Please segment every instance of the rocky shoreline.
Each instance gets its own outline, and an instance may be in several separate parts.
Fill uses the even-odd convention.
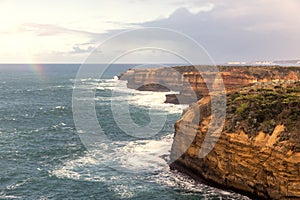
[[[215,183],[216,182],[211,182],[204,179],[206,178],[200,175],[197,171],[193,171],[193,169],[190,169],[183,165],[178,161],[175,161],[169,165],[171,170],[175,170],[182,173],[187,175],[199,183],[200,183],[213,187],[224,190],[224,189],[238,193],[247,197],[251,199],[256,200],[257,198],[258,197],[254,195],[249,192],[242,191],[235,188],[225,188],[224,185]],[[269,199],[263,198],[259,198],[262,200],[267,200]]]
[[[244,88],[243,91],[230,93],[227,96],[228,101],[225,125],[211,152],[202,159],[199,155],[201,149],[206,148],[207,144],[203,146],[204,140],[207,136],[208,127],[211,126],[210,122],[214,117],[210,111],[206,110],[210,108],[210,97],[206,97],[197,103],[192,105],[175,124],[175,135],[171,152],[171,157],[177,158],[180,153],[185,152],[170,166],[174,169],[185,170],[198,176],[210,183],[254,197],[261,199],[295,199],[300,198],[300,141],[299,134],[300,126],[299,122],[300,104],[300,82],[283,85],[279,88],[277,84],[268,85],[266,88],[261,86],[253,86]],[[194,139],[191,144],[186,145],[184,141],[192,132],[196,132]],[[195,108],[200,108],[201,117],[199,121],[195,121],[197,109]],[[292,93],[285,93],[289,90],[296,91]],[[264,111],[262,120],[260,111]],[[271,91],[271,87],[277,88]],[[260,102],[265,101],[265,105]],[[261,99],[259,103],[257,99]]]
[[[300,199],[300,122],[300,81],[300,70],[294,67],[264,66],[242,66],[238,67],[218,66],[221,74],[227,95],[225,126],[221,129],[215,129],[215,133],[206,132],[212,126],[211,122],[215,117],[210,109],[211,105],[211,97],[207,87],[217,87],[213,77],[211,82],[204,82],[202,76],[217,77],[215,72],[200,73],[191,66],[183,67],[174,67],[170,70],[166,68],[152,69],[141,69],[129,70],[120,76],[129,82],[127,87],[137,89],[144,85],[148,87],[150,83],[157,88],[164,87],[174,91],[179,91],[179,95],[170,95],[166,97],[166,102],[179,103],[192,103],[175,125],[175,134],[170,157],[174,162],[170,164],[171,169],[176,169],[208,184],[242,193],[252,198],[267,199]],[[211,144],[202,144],[209,133],[212,137],[219,130],[220,136],[210,152],[204,157],[199,156],[201,149],[206,148]],[[201,113],[200,118],[197,114],[198,109]],[[185,141],[192,137],[191,143]]]
[[[210,66],[199,66],[195,67],[191,66],[175,66],[175,67],[131,69],[121,74],[119,79],[128,81],[127,87],[133,89],[151,91],[172,91],[179,92],[179,94],[168,94],[166,97],[166,103],[183,104],[190,104],[200,99],[204,96],[209,94],[209,88],[215,84],[216,75],[220,75],[226,91],[230,91],[244,87],[254,83],[261,82],[261,83],[285,81],[293,81],[300,80],[300,69],[296,67],[266,66],[216,66],[217,71],[210,71]],[[197,70],[198,67],[205,68],[204,73]],[[207,77],[205,81],[203,77]]]

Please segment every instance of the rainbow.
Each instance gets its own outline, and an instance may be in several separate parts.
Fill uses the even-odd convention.
[[[38,80],[44,81],[46,77],[45,78],[44,70],[42,64],[29,64],[29,69],[40,79]]]

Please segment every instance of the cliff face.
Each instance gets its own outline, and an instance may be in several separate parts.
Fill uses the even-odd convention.
[[[128,88],[153,91],[179,91],[180,95],[167,95],[167,102],[178,103],[192,103],[175,125],[175,135],[170,157],[173,162],[170,167],[190,174],[211,184],[241,192],[259,199],[300,199],[300,83],[295,81],[300,80],[300,69],[295,67],[263,66],[218,66],[227,94],[226,117],[225,126],[220,129],[216,128],[213,134],[207,133],[210,127],[214,127],[216,120],[211,111],[211,98],[207,95],[217,95],[208,93],[208,89],[215,84],[217,72],[210,71],[210,67],[205,65],[207,72],[201,73],[191,66],[180,67],[149,69],[137,69],[129,70],[121,75],[121,79],[128,81]],[[203,149],[212,150],[204,157],[199,156]],[[203,144],[209,134],[211,139],[207,143]],[[222,134],[218,137],[217,131]],[[204,81],[204,76],[209,78]],[[212,141],[217,141],[215,145]]]
[[[178,155],[184,152],[184,154],[171,165],[172,168],[179,169],[189,173],[195,174],[210,183],[219,185],[223,188],[231,189],[256,197],[267,199],[296,199],[300,198],[300,92],[300,82],[296,83],[258,84],[245,88],[238,92],[232,92],[227,95],[227,104],[225,126],[222,131],[221,135],[213,149],[208,155],[203,158],[199,157],[200,149],[207,146],[202,145],[212,118],[210,107],[210,97],[205,97],[196,103],[192,104],[175,125],[175,135],[171,153],[171,159],[176,159]],[[191,144],[186,144],[185,139],[190,137],[189,134],[195,132],[196,134]],[[200,109],[200,120],[197,119],[197,109]],[[267,80],[269,76],[264,76],[262,80]]]
[[[176,101],[176,97],[179,98],[181,103],[190,103],[200,99],[209,93],[207,88],[214,84],[215,79],[217,72],[210,71],[210,66],[201,66],[201,68],[205,68],[205,73],[199,72],[194,66],[183,66],[181,67],[153,68],[143,69],[132,69],[127,71],[121,75],[121,79],[129,81],[127,87],[134,89],[145,90],[144,84],[146,86],[146,90],[153,91],[161,91],[157,88],[170,88],[168,90],[179,91],[180,95],[172,96],[167,97],[167,101]],[[226,90],[229,91],[258,82],[266,82],[284,80],[300,80],[300,69],[294,67],[264,66],[217,66],[223,81]],[[207,77],[205,82],[203,77]]]
[[[144,86],[142,85],[159,85],[170,88],[168,90],[181,91],[183,79],[182,75],[172,68],[151,68],[141,69],[137,68],[139,69],[132,69],[128,70],[122,74],[121,74],[120,78],[123,80],[127,80],[128,82],[127,87],[133,89],[138,89],[142,87]],[[148,89],[151,91],[151,88]]]

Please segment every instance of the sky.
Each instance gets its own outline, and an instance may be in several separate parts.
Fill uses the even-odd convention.
[[[35,0],[18,1],[14,0],[0,0],[0,63],[83,63],[93,51],[102,43],[115,35],[125,31],[147,27],[167,28],[186,35],[202,45],[213,60],[217,63],[232,61],[281,60],[292,59],[300,59],[300,0],[257,0],[253,1],[245,0],[167,0],[163,1],[153,0],[117,0],[113,1],[91,0],[76,0],[70,1],[48,0],[39,1]],[[157,43],[164,42],[164,38],[156,37]],[[113,48],[124,46],[125,41],[118,44]],[[143,57],[147,60],[147,52]],[[146,38],[134,38],[142,40]]]

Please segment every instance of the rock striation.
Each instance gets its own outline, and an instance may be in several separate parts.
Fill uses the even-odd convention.
[[[180,170],[214,185],[240,192],[256,199],[300,199],[300,87],[300,82],[293,83],[272,83],[258,84],[227,94],[227,102],[225,126],[222,130],[221,135],[213,149],[208,155],[203,158],[199,158],[200,148],[207,148],[203,144],[208,128],[213,117],[210,108],[210,97],[206,96],[196,103],[192,104],[175,124],[175,135],[171,153],[171,159],[179,154],[183,152],[179,159],[171,164],[171,168]],[[186,144],[184,141],[192,132],[196,133],[194,139],[190,144]],[[200,109],[200,120],[194,120],[198,117],[195,110]]]
[[[174,103],[189,104],[198,100],[209,93],[208,88],[215,84],[215,80],[216,75],[220,75],[224,84],[226,90],[229,91],[249,85],[258,82],[276,82],[284,80],[290,80],[292,81],[299,80],[300,76],[300,69],[296,67],[265,66],[217,66],[218,72],[211,70],[211,66],[180,66],[176,67],[155,68],[137,69],[131,69],[121,74],[120,79],[128,81],[127,87],[133,89],[153,91],[166,91],[167,88],[172,91],[177,91],[180,93],[176,95],[169,94],[166,98],[166,103]],[[162,88],[160,90],[156,88]]]
[[[220,73],[210,70],[209,66],[200,66],[206,68],[205,73],[200,73],[197,67],[189,66],[180,67],[137,69],[129,70],[120,75],[121,79],[128,81],[127,87],[135,89],[153,91],[178,91],[180,94],[171,94],[166,96],[166,103],[187,103],[192,105],[184,111],[182,117],[175,123],[175,134],[170,157],[172,162],[170,167],[184,172],[209,184],[243,193],[255,199],[300,199],[300,81],[300,69],[296,67],[264,66],[217,66]],[[219,124],[211,123],[216,117],[211,110],[211,95],[218,95],[210,93],[208,89],[216,84],[218,78],[217,74],[221,75],[227,95],[226,115],[224,127],[211,129],[221,134],[208,133],[209,128]],[[204,157],[199,156],[201,149],[213,149]],[[213,139],[207,141],[217,141],[215,145],[203,142],[208,135]],[[205,76],[210,78],[205,80]]]

